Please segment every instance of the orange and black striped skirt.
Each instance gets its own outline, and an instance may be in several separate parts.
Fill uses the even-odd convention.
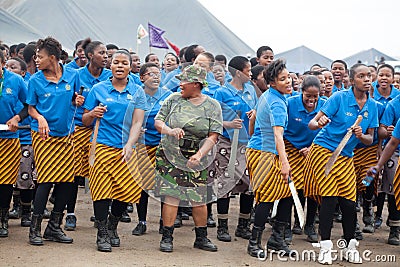
[[[138,166],[141,177],[141,181],[138,181],[140,187],[144,190],[149,190],[154,189],[155,181],[155,159],[156,161],[155,155],[157,148],[157,146],[147,146],[143,144],[138,144],[136,148],[137,152],[138,160]]]
[[[304,179],[303,177],[306,158],[299,152],[299,149],[295,148],[289,141],[285,139],[284,141],[285,143],[285,148],[288,160],[291,170],[291,178],[293,181],[297,190],[302,190],[304,185]]]
[[[90,189],[92,196],[92,200],[95,201],[106,199],[113,199],[129,203],[138,203],[139,201],[142,189],[139,185],[139,182],[141,178],[138,168],[138,162],[137,153],[134,148],[131,160],[128,162],[123,162],[122,149],[112,147],[101,144],[96,144],[96,156],[94,165],[90,167],[89,180]]]
[[[11,184],[15,184],[18,174],[21,155],[20,143],[18,138],[14,138],[6,139],[0,138],[0,184],[7,185]]]
[[[290,197],[291,193],[288,184],[286,184],[282,178],[281,171],[281,164],[277,155],[268,152],[260,151],[257,165],[253,162],[249,162],[250,165],[252,165],[252,173],[251,186],[254,193],[256,202],[272,202],[284,198]]]
[[[75,176],[89,177],[89,154],[90,140],[92,133],[92,129],[87,127],[75,126],[74,139],[75,162]]]
[[[35,131],[31,131],[32,137],[32,145],[34,152],[34,158],[37,170],[37,183],[53,183],[74,182],[74,151],[73,138],[68,136],[60,137],[53,137],[51,136],[45,140],[42,140],[39,133]]]
[[[396,170],[393,182],[393,188],[395,199],[397,210],[399,210],[400,212],[400,169],[399,165],[400,163],[400,159],[399,162],[398,166]]]
[[[260,158],[261,154],[261,152],[262,151],[251,148],[246,148],[246,153],[245,151],[246,157],[246,167],[249,173],[250,182],[253,178],[255,169],[259,163]]]
[[[342,197],[352,201],[356,201],[356,179],[353,161],[353,159],[339,155],[328,176],[325,176],[325,170],[326,164],[332,154],[331,151],[319,145],[313,144],[306,160],[304,172],[304,195],[307,197],[313,197],[315,198],[327,196],[333,196]]]
[[[365,185],[362,184],[362,181],[365,177],[368,169],[376,165],[378,161],[377,156],[377,152],[378,146],[377,144],[373,146],[372,146],[355,149],[353,159],[356,177],[357,189],[358,192],[365,191]],[[377,179],[374,180],[377,186]],[[377,188],[376,185],[375,188]]]

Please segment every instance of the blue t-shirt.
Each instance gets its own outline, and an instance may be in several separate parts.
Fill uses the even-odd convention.
[[[165,77],[162,77],[161,84],[160,82],[160,87],[164,87],[163,86],[168,84],[168,83],[171,79],[176,78],[174,77],[182,72],[181,67],[179,67],[174,70],[170,72],[165,74]],[[179,86],[179,81],[178,83],[178,88]],[[168,85],[171,86],[171,85],[172,84]],[[176,87],[176,86],[177,85],[173,86]]]
[[[292,93],[290,94],[285,94],[285,97],[288,98],[299,95],[300,93],[297,91],[292,90]]]
[[[92,110],[101,103],[107,106],[107,110],[101,119],[97,139],[97,143],[117,148],[123,148],[128,139],[134,109],[138,109],[147,110],[146,96],[142,88],[137,85],[129,75],[129,81],[125,89],[121,92],[117,91],[113,86],[110,79],[108,79],[95,85],[89,93],[85,101],[84,108],[88,110]]]
[[[373,146],[377,144],[378,144],[379,139],[378,136],[378,128],[375,128],[374,132],[373,143],[370,145],[366,145],[361,142],[358,143],[356,147],[357,148],[363,148]],[[382,103],[379,102],[373,99],[372,100],[377,104],[378,112],[378,121],[380,122],[381,119],[384,113],[385,109]]]
[[[375,84],[377,85],[374,88],[374,99],[379,102],[383,104],[386,109],[386,107],[387,103],[391,100],[395,98],[396,96],[400,94],[400,91],[392,85],[391,86],[391,91],[390,95],[386,98],[379,93],[378,88],[379,84]]]
[[[400,117],[400,94],[393,99],[387,103],[385,110],[381,119],[380,123],[386,126],[395,125],[399,119]]]
[[[109,69],[103,68],[101,74],[96,78],[90,73],[88,68],[89,64],[85,65],[87,66],[81,68],[78,70],[81,86],[85,87],[84,88],[82,95],[86,98],[89,92],[95,84],[99,83],[99,82],[107,80],[108,78],[112,76],[112,72]],[[75,115],[75,124],[79,126],[84,126],[82,122],[82,117],[84,110],[83,106],[79,107],[77,107]],[[75,112],[75,107],[73,107],[73,108]]]
[[[229,83],[225,83],[223,86],[215,91],[214,98],[219,101],[222,109],[223,121],[232,121],[239,116],[243,120],[242,127],[239,131],[239,144],[248,144],[249,135],[248,134],[249,120],[246,114],[249,110],[255,109],[257,102],[257,96],[253,87],[245,84],[243,90],[238,90]],[[223,136],[229,139],[233,138],[234,128],[224,128],[223,132]]]
[[[26,103],[27,93],[27,86],[22,77],[19,75],[9,71],[3,67],[3,81],[0,81],[2,84],[2,90],[0,98],[0,123],[4,124],[17,114],[22,109],[18,104],[19,102]],[[4,131],[0,131],[0,138],[5,139],[14,138],[18,138],[18,132]]]
[[[314,118],[323,105],[325,104],[326,100],[319,98],[316,106],[313,111],[309,112],[305,109],[302,98],[304,94],[300,94],[295,96],[288,98],[288,124],[286,129],[284,133],[284,138],[288,140],[294,147],[300,150],[305,147],[309,147],[312,143],[313,140],[319,131],[319,129],[315,130],[308,129],[308,124],[310,120]]]
[[[28,99],[27,103],[32,106],[35,106],[37,111],[44,116],[48,124],[50,131],[48,135],[58,137],[67,136],[69,133],[74,131],[73,118],[73,110],[76,108],[72,101],[75,93],[79,91],[80,85],[79,73],[74,69],[65,67],[61,65],[63,73],[61,78],[57,83],[49,81],[46,79],[42,71],[35,73],[31,78],[28,85]],[[33,119],[31,126],[32,130],[38,131],[38,120]]]
[[[285,96],[278,91],[272,87],[265,92],[260,96],[256,109],[257,113],[256,114],[255,129],[253,133],[247,147],[255,149],[273,153],[278,155],[276,148],[275,140],[273,130],[273,126],[278,126],[286,128],[288,120],[287,107],[287,100]]]
[[[142,86],[143,84],[141,80],[140,81],[140,77],[139,74],[135,73],[130,72],[132,73],[128,74],[130,75],[130,78],[131,76],[133,80],[137,85]]]
[[[341,88],[338,88],[334,83],[332,90],[332,94],[336,92],[342,91],[347,89],[345,88],[343,82]]]
[[[376,102],[369,97],[361,110],[360,109],[356,101],[353,90],[344,90],[335,93],[330,97],[321,109],[321,111],[332,121],[323,128],[320,131],[314,139],[314,143],[326,148],[331,151],[335,150],[347,132],[348,128],[352,126],[356,120],[358,115],[362,115],[363,119],[359,125],[362,129],[363,133],[366,133],[367,129],[378,127],[378,110]],[[341,153],[342,156],[353,157],[353,150],[359,142],[354,133],[343,149]]]
[[[392,136],[398,139],[400,139],[400,119],[399,119],[396,124],[394,131],[392,132]]]
[[[77,57],[75,58],[73,58],[75,59],[65,65],[66,68],[79,69],[80,67],[76,62],[79,58]]]
[[[153,96],[146,94],[147,103],[147,107],[150,109],[145,112],[143,126],[146,130],[142,138],[141,143],[143,140],[145,145],[153,146],[157,146],[161,139],[161,134],[157,130],[154,125],[155,121],[154,119],[161,107],[164,101],[168,96],[172,94],[171,90],[167,90],[160,87],[157,91]]]

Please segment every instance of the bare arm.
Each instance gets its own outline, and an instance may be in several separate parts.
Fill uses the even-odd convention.
[[[123,149],[122,156],[124,156],[125,161],[129,161],[131,159],[132,155],[132,149],[133,147],[136,143],[138,139],[140,134],[144,116],[145,111],[141,109],[134,109],[134,111],[132,115],[132,124],[130,130],[129,137],[127,142]]]
[[[371,145],[373,141],[374,129],[375,128],[371,128],[367,129],[367,133],[365,134],[362,133],[362,129],[360,126],[356,126],[353,130],[355,135],[363,144],[367,145]]]
[[[92,110],[90,111],[85,109],[84,112],[84,114],[82,116],[82,123],[86,126],[90,126],[96,118],[102,118],[104,114],[106,111],[106,107],[102,107],[98,106]]]
[[[274,126],[273,128],[274,136],[276,147],[279,157],[279,159],[282,165],[281,172],[283,181],[284,180],[287,184],[290,171],[290,166],[288,161],[284,143],[283,138],[283,136],[284,128],[280,126]]]
[[[34,106],[29,105],[28,110],[29,115],[34,119],[38,121],[38,129],[40,136],[43,140],[46,140],[49,136],[50,129],[49,128],[47,121],[37,110]]]
[[[319,111],[316,116],[312,119],[310,121],[308,125],[308,127],[312,130],[317,130],[318,128],[322,128],[331,121],[330,120],[322,111]]]

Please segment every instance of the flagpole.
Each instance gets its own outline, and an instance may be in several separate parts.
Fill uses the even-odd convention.
[[[136,54],[139,55],[139,39],[137,39],[136,46]]]

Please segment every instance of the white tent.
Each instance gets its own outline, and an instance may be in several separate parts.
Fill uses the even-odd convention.
[[[129,49],[136,50],[136,35],[139,24],[143,24],[147,28],[148,22],[166,31],[163,36],[181,48],[191,44],[198,44],[204,46],[206,50],[216,54],[223,54],[229,57],[240,55],[254,54],[254,51],[218,20],[196,0],[116,0],[112,1],[104,0],[51,0],[19,0],[11,2],[7,0],[0,0],[0,6],[6,9],[9,13],[32,26],[47,35],[53,36],[61,42],[65,48],[73,50],[76,41],[90,36],[93,40],[100,40],[106,44],[111,43]],[[146,36],[139,48],[141,56],[149,53],[148,38]],[[152,48],[152,52],[163,55],[166,51],[162,49]],[[26,36],[21,34],[20,38],[25,40]]]

